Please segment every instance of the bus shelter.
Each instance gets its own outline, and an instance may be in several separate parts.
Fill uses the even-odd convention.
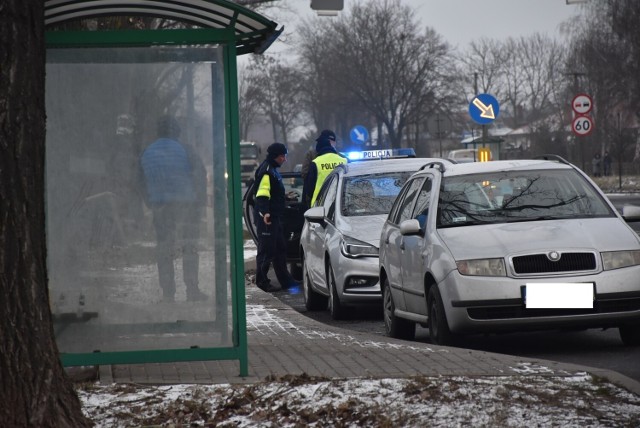
[[[238,359],[241,377],[248,373],[245,308],[236,55],[264,52],[280,33],[277,24],[252,11],[224,0],[121,1],[45,0],[45,17],[47,52],[46,85],[47,138],[46,143],[46,211],[49,289],[56,339],[64,366]]]

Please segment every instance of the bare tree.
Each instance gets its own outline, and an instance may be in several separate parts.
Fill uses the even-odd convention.
[[[461,76],[460,80],[463,85],[460,92],[464,94],[469,94],[466,100],[467,104],[476,94],[476,90],[480,93],[490,93],[500,99],[505,98],[510,91],[508,86],[505,90],[504,83],[506,83],[504,76],[505,70],[504,63],[509,60],[509,51],[505,51],[504,45],[493,39],[482,38],[477,41],[471,42],[468,49],[458,56],[459,68]]]
[[[568,67],[582,71],[584,75],[581,81],[583,91],[587,92],[594,98],[594,108],[591,114],[596,125],[594,134],[588,138],[589,159],[594,153],[601,153],[614,147],[608,147],[609,142],[616,141],[614,153],[620,165],[627,156],[627,152],[633,142],[634,138],[621,138],[622,129],[630,127],[633,121],[631,115],[623,114],[625,111],[638,112],[640,105],[640,87],[637,76],[640,51],[634,44],[640,33],[636,27],[628,25],[627,16],[638,16],[635,3],[622,0],[610,0],[606,2],[591,2],[585,5],[585,19],[574,28],[570,51],[573,53],[568,59]]]
[[[248,70],[246,67],[238,70],[238,82],[239,112],[240,132],[242,140],[247,140],[250,128],[251,128],[260,112],[260,100],[262,97],[261,88],[251,83],[251,78]]]
[[[416,110],[429,106],[437,107],[440,97],[439,90],[442,82],[446,80],[444,74],[445,65],[449,60],[449,47],[436,32],[428,28],[420,32],[411,8],[396,0],[378,0],[355,3],[349,12],[330,24],[330,31],[323,34],[311,33],[316,39],[303,41],[302,46],[309,46],[312,42],[320,49],[324,50],[323,60],[331,65],[323,69],[333,84],[357,102],[360,109],[367,112],[386,128],[392,147],[400,147],[403,139],[403,133],[408,123],[420,116]]]
[[[515,42],[514,51],[517,61],[517,65],[521,71],[522,78],[522,93],[524,99],[522,103],[529,112],[528,121],[536,120],[545,117],[551,112],[553,93],[553,84],[564,72],[564,49],[559,43],[549,37],[537,33],[530,36],[520,38]]]
[[[14,0],[5,0],[0,8],[0,133],[0,261],[0,337],[3,343],[0,358],[0,420],[3,426],[20,427],[76,427],[91,426],[91,422],[83,416],[79,400],[61,365],[54,336],[47,284],[45,234],[44,173],[45,143],[45,109],[44,102],[45,58],[43,2]]]
[[[306,107],[318,131],[324,128],[336,128],[336,106],[346,104],[344,94],[330,76],[331,69],[335,63],[330,53],[330,45],[327,41],[331,34],[329,21],[312,22],[308,20],[304,20],[297,30],[300,40],[297,51],[300,58],[299,67],[305,80],[302,90],[305,97]]]
[[[260,90],[255,92],[263,113],[270,118],[276,138],[286,144],[290,133],[298,124],[298,120],[303,110],[303,102],[301,97],[303,80],[300,72],[296,69],[280,62],[272,57],[254,57],[250,81],[250,85]]]

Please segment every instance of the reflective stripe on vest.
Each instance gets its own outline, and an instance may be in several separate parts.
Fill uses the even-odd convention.
[[[326,178],[338,165],[347,163],[347,159],[335,153],[327,153],[317,157],[312,161],[315,163],[317,170],[317,175],[316,184],[311,201],[311,206],[313,206],[315,202],[320,189]]]

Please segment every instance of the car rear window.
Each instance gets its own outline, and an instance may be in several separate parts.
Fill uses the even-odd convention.
[[[341,212],[343,216],[358,216],[369,215],[388,214],[402,186],[413,172],[393,172],[391,173],[384,173],[345,178],[342,188],[342,210]]]

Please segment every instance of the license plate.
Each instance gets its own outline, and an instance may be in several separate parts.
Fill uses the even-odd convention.
[[[523,298],[525,303],[525,307],[529,309],[580,309],[593,308],[593,304],[595,295],[595,287],[594,283],[527,283],[523,288]]]

